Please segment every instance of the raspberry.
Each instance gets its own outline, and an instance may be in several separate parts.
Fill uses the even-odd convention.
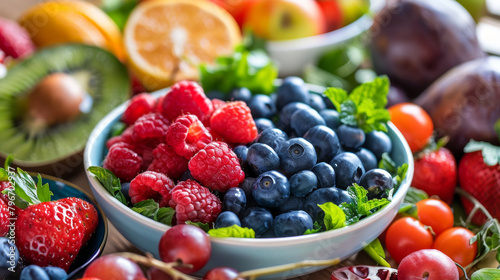
[[[122,116],[122,121],[127,124],[130,125],[134,124],[137,119],[144,115],[152,112],[154,108],[156,100],[153,96],[147,93],[142,93],[135,96],[131,99],[129,104],[124,112]]]
[[[226,143],[222,142],[212,142],[203,149],[198,152],[189,162],[188,166],[192,176],[199,181],[205,186],[213,190],[224,192],[229,188],[238,186],[238,184],[244,180],[245,174],[242,170],[238,159],[236,155]]]
[[[170,207],[174,208],[176,212],[176,224],[183,224],[187,221],[195,222],[208,223],[214,222],[221,211],[221,201],[205,187],[202,186],[193,180],[181,181],[172,191],[171,194]]]
[[[217,141],[226,142],[223,137],[214,131],[213,130],[211,127],[207,127],[207,129],[212,136],[212,141]]]
[[[165,97],[165,95],[163,95],[157,99],[155,105],[154,110],[153,108],[153,112],[161,114],[164,114],[162,113],[163,111],[163,101]]]
[[[194,114],[203,122],[213,110],[213,106],[211,100],[207,98],[202,88],[197,83],[190,81],[182,81],[175,84],[171,87],[170,92],[165,97],[162,104],[163,110],[163,115],[167,117],[171,121],[176,119],[179,116],[185,114]]]
[[[191,114],[189,115],[184,115],[177,118],[170,128],[167,134],[166,140],[169,145],[172,146],[177,154],[183,156],[188,160],[201,149],[203,148],[212,141],[212,137],[209,132],[196,116]]]
[[[188,168],[188,160],[183,157],[184,156],[177,155],[171,146],[161,143],[152,151],[154,159],[146,170],[154,171],[166,174],[169,177],[175,180],[181,177]]]
[[[171,198],[171,192],[175,185],[173,181],[169,177],[164,174],[158,172],[150,171],[145,171],[134,178],[130,183],[129,195],[131,198],[132,205],[137,203],[148,199],[152,199],[164,206],[168,205]]]
[[[168,131],[169,125],[169,121],[165,117],[160,114],[152,113],[144,115],[137,119],[133,126],[133,132],[136,139],[159,138],[163,139],[166,135]]]
[[[211,126],[210,121],[211,117],[216,110],[226,105],[227,103],[227,102],[220,99],[214,98],[213,97],[212,102],[213,110],[209,116],[205,119],[203,123],[207,128]]]
[[[109,152],[104,160],[103,167],[109,170],[117,177],[123,182],[128,182],[132,180],[136,175],[140,173],[143,160],[137,153],[132,150],[132,146],[128,144],[124,143],[117,143],[110,147]]]
[[[2,237],[6,236],[9,231],[9,220],[10,216],[8,207],[7,203],[0,199],[0,237]]]
[[[15,58],[25,57],[31,54],[35,51],[35,47],[29,36],[28,32],[23,28],[13,21],[2,19],[0,19],[0,48],[6,55]]]
[[[230,102],[215,111],[211,118],[211,127],[213,131],[220,135],[229,142],[234,143],[245,144],[254,140],[258,134],[257,128],[251,114],[250,108],[242,101],[238,101],[234,102]]]

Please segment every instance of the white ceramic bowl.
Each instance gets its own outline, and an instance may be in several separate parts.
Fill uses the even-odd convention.
[[[394,125],[389,124],[389,135],[393,143],[392,159],[399,165],[409,163],[408,175],[394,196],[393,201],[373,215],[347,227],[317,234],[282,238],[265,238],[253,239],[231,238],[211,238],[212,244],[212,253],[210,261],[200,272],[202,274],[212,267],[227,266],[232,267],[239,271],[290,263],[305,260],[323,260],[336,258],[345,259],[359,251],[366,245],[378,237],[394,218],[402,202],[411,182],[413,174],[413,157],[408,145],[401,134],[397,130]],[[126,239],[142,251],[151,253],[158,258],[158,244],[163,233],[170,227],[138,214],[119,202],[110,195],[93,175],[87,171],[87,176],[96,199],[110,221]],[[103,119],[95,128],[91,134],[84,152],[84,165],[86,170],[91,166],[101,166],[107,152],[105,144],[113,124],[118,121],[128,104],[126,102],[114,110]],[[267,277],[263,277],[258,279],[284,279],[313,272],[323,267],[310,267]],[[155,93],[156,97],[166,93],[165,89]],[[310,89],[319,89],[311,85]]]
[[[355,21],[348,25],[333,31],[318,35],[292,40],[274,41],[270,41],[266,44],[266,48],[269,53],[270,57],[278,63],[280,76],[301,75],[304,68],[307,64],[315,63],[320,56],[326,52],[343,46],[359,37],[370,28],[373,22],[373,13],[380,10],[387,0],[371,0],[370,5],[370,13],[364,15]]]

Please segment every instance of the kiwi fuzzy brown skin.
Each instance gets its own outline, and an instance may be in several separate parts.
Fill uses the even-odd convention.
[[[5,78],[0,80],[0,157],[4,158],[11,154],[14,158],[14,165],[24,169],[64,177],[70,176],[75,170],[81,170],[83,157],[82,153],[89,135],[97,123],[112,110],[130,97],[130,79],[126,68],[113,54],[97,47],[78,44],[68,44],[43,49],[12,67]],[[62,96],[68,97],[68,91],[71,98],[58,99]],[[48,102],[51,98],[56,103]],[[47,111],[51,114],[42,113]]]

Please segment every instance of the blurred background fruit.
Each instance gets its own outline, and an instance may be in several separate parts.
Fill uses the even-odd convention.
[[[233,17],[241,28],[242,28],[249,10],[251,10],[252,6],[258,0],[208,0],[215,3],[223,8],[229,12]]]
[[[0,64],[5,57],[22,58],[27,56],[34,52],[35,48],[26,30],[13,21],[6,19],[0,17]]]
[[[343,15],[342,26],[345,26],[353,22],[369,11],[370,5],[370,0],[337,0],[340,6]]]
[[[63,0],[61,1],[50,1],[41,3],[32,7],[23,13],[19,19],[20,25],[26,29],[34,43],[37,47],[42,48],[58,44],[72,42],[93,45],[109,50],[111,52],[121,60],[125,59],[120,30],[113,20],[109,16],[96,6],[88,2],[82,1],[71,1]]]
[[[325,18],[326,24],[326,32],[332,31],[337,29],[343,26],[343,13],[342,8],[337,0],[316,0],[316,1],[320,8]]]
[[[124,29],[124,39],[130,68],[137,78],[147,90],[161,89],[181,80],[198,80],[198,65],[202,63],[213,63],[218,56],[231,54],[235,46],[241,42],[240,30],[236,22],[229,13],[212,2],[203,0],[181,0],[161,1],[145,1],[138,5],[131,14]]]

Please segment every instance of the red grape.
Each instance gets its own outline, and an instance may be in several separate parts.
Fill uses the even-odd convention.
[[[203,280],[225,280],[242,279],[240,278],[236,278],[238,275],[238,271],[235,270],[229,267],[217,267],[210,270],[204,275]]]
[[[120,256],[112,255],[106,255],[101,257],[100,257],[90,264],[85,271],[83,277],[93,277],[101,279],[112,280],[146,280],[146,279],[140,267],[134,262],[126,258]]]
[[[151,280],[172,280],[172,279],[168,274],[157,268],[150,268],[148,271],[148,279]]]
[[[199,270],[208,262],[211,252],[211,244],[208,235],[198,227],[191,225],[181,224],[183,225],[176,225],[165,232],[161,238],[159,244],[159,254],[162,261],[167,262],[174,262],[179,260],[183,263],[192,265],[192,268],[183,268],[179,267],[178,270],[185,273],[192,273]]]

